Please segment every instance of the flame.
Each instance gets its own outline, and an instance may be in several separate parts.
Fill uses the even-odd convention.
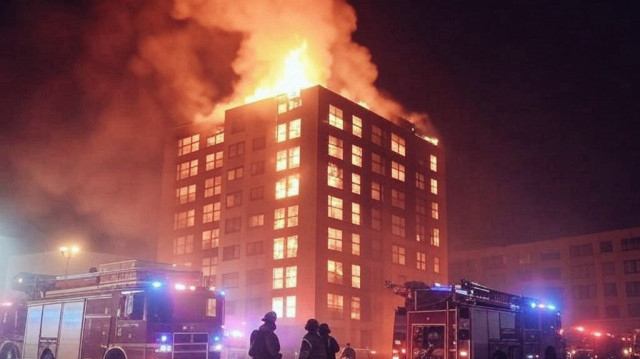
[[[307,51],[307,42],[305,40],[300,46],[290,51],[283,61],[282,67],[271,76],[267,77],[263,82],[272,82],[269,84],[258,87],[250,96],[245,97],[244,102],[248,103],[282,94],[288,94],[295,93],[304,88],[311,86],[319,81],[317,72],[314,72],[311,60]]]

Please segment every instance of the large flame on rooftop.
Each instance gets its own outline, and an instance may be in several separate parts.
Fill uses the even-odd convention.
[[[248,103],[282,94],[286,94],[298,92],[301,89],[309,87],[315,84],[321,84],[318,71],[314,71],[313,65],[307,53],[307,43],[305,41],[298,47],[290,51],[284,59],[281,67],[278,71],[274,71],[272,76],[263,79],[264,84],[258,87],[252,95],[246,97],[244,101]]]

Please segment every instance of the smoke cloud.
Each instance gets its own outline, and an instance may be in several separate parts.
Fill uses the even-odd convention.
[[[387,118],[412,117],[398,104],[374,87],[378,72],[367,49],[353,42],[350,36],[356,28],[356,15],[352,7],[342,0],[306,1],[266,0],[262,1],[190,0],[94,0],[29,2],[11,0],[2,4],[0,46],[8,50],[0,58],[3,82],[0,86],[7,105],[0,110],[3,121],[0,137],[0,163],[4,169],[0,192],[32,225],[45,234],[47,245],[73,238],[83,239],[97,250],[126,251],[134,245],[153,257],[155,249],[148,246],[156,239],[163,148],[168,128],[200,119],[213,120],[225,107],[239,104],[266,81],[271,81],[273,68],[280,66],[287,53],[305,41],[319,83],[355,101],[364,101],[376,112]]]

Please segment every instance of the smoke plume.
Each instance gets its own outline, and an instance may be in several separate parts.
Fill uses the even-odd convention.
[[[171,127],[200,119],[215,120],[215,115],[229,106],[240,104],[261,85],[273,79],[273,69],[279,66],[288,52],[304,43],[317,74],[317,82],[355,101],[364,101],[376,112],[387,118],[410,117],[399,104],[378,91],[374,85],[378,72],[367,49],[353,42],[350,35],[356,30],[356,15],[352,7],[342,0],[305,1],[265,0],[261,1],[191,0],[90,0],[67,1],[46,0],[30,2],[11,0],[2,5],[0,45],[7,50],[0,58],[3,79],[1,87],[6,104],[2,109],[3,127],[0,137],[0,163],[4,169],[0,190],[34,227],[45,233],[48,243],[81,237],[99,249],[129,250],[134,242],[140,248],[147,248],[151,258],[156,250],[147,246],[155,240],[163,147],[167,132]]]

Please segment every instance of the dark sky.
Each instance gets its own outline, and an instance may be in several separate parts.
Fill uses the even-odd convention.
[[[589,2],[523,1],[484,6],[476,1],[375,1],[351,0],[359,20],[354,40],[368,48],[379,71],[378,87],[413,111],[428,113],[446,149],[449,232],[453,247],[544,239],[640,225],[639,145],[637,86],[639,27],[633,25],[634,2]],[[117,0],[7,0],[0,3],[0,211],[0,233],[31,238],[42,236],[39,251],[66,238],[84,237],[105,248],[130,249],[134,237],[142,249],[152,243],[155,228],[153,211],[158,201],[158,175],[164,129],[192,113],[199,94],[213,102],[229,93],[234,76],[229,67],[237,48],[238,37],[168,17],[171,1]],[[197,92],[183,88],[193,82],[176,75],[186,65],[196,66],[189,72],[202,79],[213,79]]]
[[[358,28],[354,39],[369,48],[380,73],[377,84],[412,110],[427,112],[440,132],[447,154],[447,188],[450,237],[455,247],[488,243],[507,243],[581,234],[640,225],[640,167],[638,80],[640,32],[635,24],[633,2],[609,1],[538,1],[498,2],[426,1],[369,1],[351,0],[358,14]]]

